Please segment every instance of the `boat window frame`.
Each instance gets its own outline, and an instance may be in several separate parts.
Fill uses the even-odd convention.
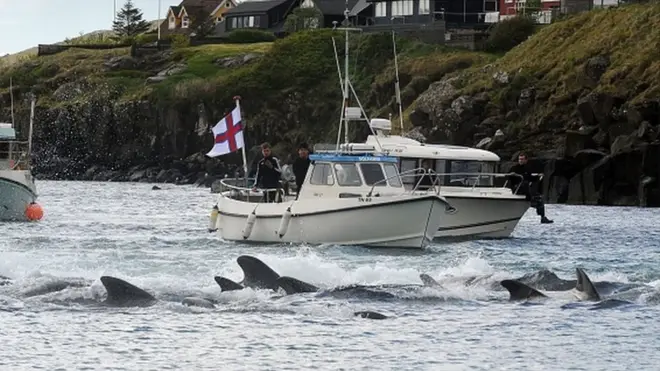
[[[312,171],[310,173],[309,180],[309,184],[317,186],[334,186],[336,183],[335,175],[333,170],[332,163],[327,161],[319,162],[315,161],[313,165]],[[327,181],[323,183],[318,183],[314,182],[314,175],[317,170],[322,167],[327,167],[328,171],[326,172],[324,177],[320,178]],[[327,183],[328,173],[332,179],[332,183]]]
[[[343,162],[332,162],[332,169],[335,174],[334,174],[337,184],[342,187],[359,187],[363,186],[364,182],[361,172],[359,168],[355,163]],[[352,166],[355,171],[359,184],[342,184],[339,174],[337,172],[337,166]]]
[[[378,162],[365,162],[363,163],[359,163],[359,168],[365,185],[372,187],[384,187],[388,185],[382,163]],[[373,165],[378,166],[381,172],[382,178],[377,180],[370,184],[365,175],[363,168],[364,165]]]
[[[402,180],[400,176],[400,173],[395,163],[382,163],[382,168],[388,184],[391,187],[396,188],[400,188],[404,186]],[[393,174],[389,175],[387,169],[389,167],[393,170]],[[393,184],[391,181],[396,180],[397,184]]]

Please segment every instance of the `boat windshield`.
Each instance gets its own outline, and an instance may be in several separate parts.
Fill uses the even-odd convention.
[[[396,163],[397,159],[393,157],[381,156],[356,156],[334,155],[322,155],[314,154],[310,156],[310,160],[314,161],[314,166],[310,178],[310,183],[316,185],[334,185],[335,183],[341,187],[358,187],[363,185],[381,187],[402,187],[402,183]]]

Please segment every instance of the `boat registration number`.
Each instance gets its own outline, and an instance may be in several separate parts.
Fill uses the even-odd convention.
[[[359,197],[358,200],[360,202],[370,202],[373,200],[369,197]]]

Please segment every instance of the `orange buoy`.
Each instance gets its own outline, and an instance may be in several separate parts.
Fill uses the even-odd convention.
[[[26,217],[31,221],[36,221],[41,220],[44,214],[44,212],[41,206],[35,202],[31,202],[28,206],[25,212]]]

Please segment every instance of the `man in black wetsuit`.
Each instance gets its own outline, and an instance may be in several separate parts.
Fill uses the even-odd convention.
[[[545,207],[541,196],[538,191],[540,177],[532,173],[530,166],[528,163],[526,154],[521,153],[518,159],[518,163],[511,168],[511,172],[522,176],[522,184],[520,177],[512,176],[510,178],[511,189],[517,194],[522,194],[526,195],[526,199],[530,202],[530,207],[536,207],[537,215],[541,216],[541,223],[546,224],[553,223],[553,220],[548,219],[545,215]],[[520,186],[516,192],[516,189],[520,183]]]
[[[298,197],[307,172],[311,162],[309,158],[310,151],[308,146],[305,142],[299,145],[298,150],[299,157],[295,160],[292,166],[296,184],[297,193],[297,197]]]
[[[281,175],[281,169],[279,161],[276,157],[272,155],[271,146],[267,143],[263,143],[261,146],[263,158],[258,162],[255,177],[255,182],[253,186],[253,191],[256,191],[257,187],[268,190],[264,192],[265,202],[278,202],[278,192],[281,187],[280,181]]]

